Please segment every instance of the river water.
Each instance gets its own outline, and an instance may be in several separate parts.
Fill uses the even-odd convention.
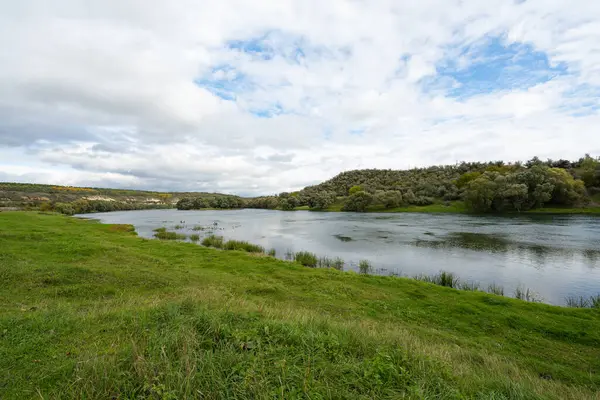
[[[105,223],[133,224],[141,237],[153,237],[153,229],[164,227],[174,231],[175,225],[182,225],[178,232],[203,236],[213,232],[227,239],[245,240],[277,251],[277,256],[283,259],[286,252],[309,251],[321,256],[340,257],[346,261],[345,270],[356,270],[359,260],[370,260],[377,274],[387,275],[394,274],[412,276],[419,274],[435,274],[442,270],[456,273],[461,280],[478,283],[484,288],[493,283],[504,286],[505,294],[511,296],[518,285],[533,290],[547,303],[564,304],[566,296],[586,296],[600,294],[600,217],[535,215],[503,217],[442,214],[401,213],[396,214],[372,213],[324,213],[304,211],[289,212],[265,210],[186,211],[170,210],[143,210],[79,215],[80,217],[97,219]],[[192,231],[193,226],[207,227],[202,231]]]

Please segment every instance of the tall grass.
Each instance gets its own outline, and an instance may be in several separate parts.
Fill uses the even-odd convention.
[[[179,234],[175,232],[172,232],[164,230],[160,230],[155,232],[154,237],[155,237],[161,240],[182,240],[186,239],[187,236],[184,234]]]
[[[514,297],[517,299],[529,302],[540,302],[543,300],[540,296],[539,294],[528,288],[524,288],[522,285],[518,285],[515,290],[514,293]]]
[[[210,235],[203,239],[201,244],[208,247],[212,247],[220,249],[222,249],[224,245],[224,242],[223,237],[220,236]]]
[[[267,252],[268,255],[272,257],[276,257],[276,249],[273,248],[271,249]]]
[[[488,286],[487,292],[493,294],[501,296],[504,296],[504,288],[503,286],[493,283],[489,285]]]
[[[318,261],[316,254],[305,251],[302,251],[295,253],[294,258],[295,261],[305,266],[313,268],[317,267]]]
[[[583,296],[572,296],[565,298],[566,306],[573,308],[600,308],[600,294],[587,298]]]
[[[372,273],[373,269],[372,264],[367,260],[360,260],[359,263],[358,268],[359,266],[359,273],[364,274],[368,274]]]
[[[475,282],[464,282],[460,284],[460,290],[471,291],[478,291],[480,290],[480,286],[479,283]]]
[[[178,224],[174,226],[174,229],[177,230],[183,229],[185,227],[182,225]]]
[[[198,242],[200,240],[200,236],[197,234],[191,234],[189,237],[192,242]]]
[[[338,257],[334,258],[324,257],[320,257],[317,264],[319,268],[332,268],[338,270],[343,270],[344,264],[344,260]]]
[[[458,289],[460,288],[460,281],[458,277],[454,273],[445,271],[441,271],[440,273],[433,275],[425,275],[423,274],[414,276],[414,280],[415,279],[426,282],[435,284],[441,286],[453,288]]]
[[[192,229],[194,231],[204,231],[205,229],[205,227],[199,225],[195,225]]]
[[[264,247],[258,245],[252,244],[246,241],[228,240],[223,246],[223,250],[234,250],[243,251],[251,253],[265,253]]]

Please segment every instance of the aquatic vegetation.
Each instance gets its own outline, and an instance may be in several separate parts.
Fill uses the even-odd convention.
[[[495,283],[491,283],[493,284],[488,285],[487,292],[493,294],[499,295],[500,296],[504,296],[504,287]]]
[[[305,251],[301,251],[296,253],[295,252],[294,259],[295,261],[305,266],[314,268],[317,267],[318,259],[318,257],[313,253]]]
[[[174,226],[175,231],[176,230],[180,230],[184,228],[184,225],[178,224]]]
[[[251,253],[265,253],[264,247],[258,245],[252,244],[246,241],[230,240],[223,244],[223,250],[234,250],[243,251]]]
[[[580,296],[573,296],[565,298],[565,302],[567,307],[576,308],[600,308],[600,294],[588,297]]]
[[[222,249],[224,245],[224,240],[222,236],[209,235],[202,240],[201,244],[207,247],[212,247],[220,249]]]
[[[276,257],[276,249],[273,248],[271,249],[267,252],[268,255],[272,257]]]
[[[372,264],[367,260],[360,260],[358,265],[359,269],[359,273],[364,274],[370,274],[373,270]]]
[[[191,229],[194,231],[204,231],[206,228],[200,225],[196,225]]]
[[[353,240],[351,237],[346,236],[339,234],[333,235],[335,237],[339,240],[343,242],[349,242]]]
[[[543,300],[539,294],[528,288],[524,288],[522,285],[518,285],[515,289],[514,293],[514,297],[517,299],[522,300],[529,302],[542,302]]]
[[[460,289],[460,281],[458,277],[454,273],[445,271],[441,271],[441,272],[437,274],[431,275],[420,274],[413,277],[414,279],[419,280],[425,282],[432,283],[441,286],[453,288]]]
[[[193,242],[198,242],[200,240],[200,236],[197,234],[191,234],[189,237],[189,239]]]
[[[184,240],[188,237],[184,234],[177,234],[179,233],[164,230],[160,230],[155,233],[154,236],[155,237],[161,240]]]
[[[324,257],[320,257],[317,264],[319,268],[332,268],[338,270],[343,270],[344,264],[344,260],[338,257],[334,258]]]
[[[480,290],[480,286],[479,283],[475,282],[462,282],[460,285],[459,289],[461,290],[472,291],[476,291]]]

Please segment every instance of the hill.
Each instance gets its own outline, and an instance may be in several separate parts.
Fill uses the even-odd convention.
[[[573,309],[526,302],[479,292],[465,292],[408,279],[354,274],[328,269],[308,268],[292,263],[236,251],[222,251],[187,243],[139,239],[128,225],[108,225],[37,212],[1,212],[0,223],[0,399],[98,399],[123,398],[174,399],[194,398],[265,399],[275,398],[350,399],[434,398],[451,399],[595,399],[600,388],[600,311],[592,309]]]
[[[344,172],[318,185],[307,187],[297,192],[246,199],[243,203],[243,207],[290,210],[302,208],[331,211],[405,211],[470,212],[513,212],[549,210],[553,212],[598,212],[600,200],[600,159],[588,155],[576,161],[560,160],[543,161],[535,157],[526,163],[507,163],[500,161],[481,163],[459,163],[455,165],[436,166],[406,170],[387,170],[369,169]],[[202,201],[196,201],[192,198],[185,198],[176,206],[180,209],[192,209],[205,208]]]
[[[191,197],[202,199],[216,208],[225,200],[228,206],[240,197],[215,193],[193,192],[160,192],[137,190],[82,187],[36,184],[0,182],[0,208],[27,209],[40,209],[46,211],[57,211],[65,214],[158,208],[174,208],[176,203],[182,198]]]

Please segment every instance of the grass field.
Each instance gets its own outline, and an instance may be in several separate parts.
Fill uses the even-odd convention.
[[[459,291],[409,279],[363,275],[327,269],[308,268],[262,255],[212,249],[190,243],[140,239],[129,226],[101,224],[63,216],[30,212],[0,212],[0,399],[297,399],[447,399],[597,399],[600,388],[600,311],[592,309],[571,309],[531,303],[478,292]]]

